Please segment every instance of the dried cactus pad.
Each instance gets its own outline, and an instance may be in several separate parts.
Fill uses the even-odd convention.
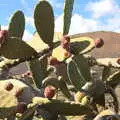
[[[40,38],[38,33],[36,32],[33,36],[33,38],[29,41],[27,42],[28,44],[29,45],[33,48],[38,52],[42,51],[44,49],[48,48],[48,45],[41,40],[43,39]],[[54,35],[54,42],[58,41],[62,38],[62,34],[57,32],[55,32]]]
[[[69,49],[73,49],[71,50],[75,52],[73,53],[83,53],[88,51],[94,47],[94,40],[88,37],[80,37],[76,38],[73,38],[72,40],[72,37],[70,42],[71,46],[70,44],[71,48]],[[59,61],[63,61],[65,58],[64,54],[66,50],[62,48],[64,47],[61,46],[59,46],[53,50],[52,56],[57,58]]]
[[[9,92],[4,89],[3,90],[0,86],[0,117],[1,119],[9,116],[15,113],[16,107],[18,103],[17,98],[14,96]]]
[[[35,96],[34,91],[33,93],[32,88],[23,82],[16,79],[10,79],[6,80],[0,80],[0,87],[1,85],[0,89],[4,89],[5,85],[8,83],[12,83],[14,87],[13,88],[10,92],[9,90],[9,94],[14,95],[15,97],[16,92],[20,90],[21,88],[23,90],[21,94],[20,95],[19,97],[18,95],[18,101],[21,102],[29,103],[33,96]]]

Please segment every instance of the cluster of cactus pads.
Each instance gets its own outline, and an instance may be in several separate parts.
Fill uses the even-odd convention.
[[[0,80],[0,119],[15,120],[81,120],[119,120],[120,116],[118,115],[119,107],[117,98],[114,92],[114,88],[119,84],[120,76],[120,58],[113,58],[97,59],[90,55],[90,52],[94,49],[101,48],[104,44],[104,40],[101,38],[94,40],[88,37],[78,37],[74,35],[68,35],[70,26],[74,0],[65,0],[64,8],[63,25],[63,32],[58,34],[54,32],[54,15],[53,10],[50,4],[47,0],[40,0],[36,6],[34,12],[34,21],[36,29],[32,42],[26,42],[22,40],[23,35],[25,27],[25,19],[24,15],[22,11],[16,11],[11,18],[8,30],[0,30],[0,53],[2,59],[0,63],[0,73],[1,71]],[[10,68],[13,67],[23,62],[27,65],[29,71],[21,75],[12,76],[8,73]],[[103,68],[102,74],[98,79],[100,80],[95,80],[93,76],[93,72],[92,68],[95,66],[99,66]],[[106,94],[111,95],[113,107],[106,106]],[[38,45],[35,44],[36,38],[40,44]],[[115,72],[111,71],[115,68]],[[40,46],[37,49],[36,46]]]

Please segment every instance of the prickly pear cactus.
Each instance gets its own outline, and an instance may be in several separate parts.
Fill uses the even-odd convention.
[[[36,30],[31,41],[25,43],[22,39],[24,33],[25,25],[25,21],[24,12],[17,10],[12,16],[10,20],[8,31],[0,30],[0,53],[4,59],[0,63],[0,67],[1,75],[5,70],[9,71],[9,69],[23,62],[26,62],[30,71],[28,74],[12,76],[3,76],[7,79],[0,79],[0,119],[4,119],[6,118],[12,120],[18,119],[19,120],[34,120],[38,119],[57,120],[61,115],[68,120],[72,118],[73,119],[85,119],[96,120],[101,119],[105,117],[105,115],[111,115],[115,120],[120,118],[110,110],[104,112],[109,114],[105,114],[101,117],[102,112],[99,111],[102,106],[102,110],[106,108],[105,103],[106,93],[111,95],[113,99],[114,110],[117,114],[118,110],[118,102],[115,94],[113,89],[119,84],[120,74],[120,58],[111,58],[97,59],[88,54],[95,48],[99,48],[103,46],[104,42],[102,38],[95,40],[89,37],[81,37],[77,35],[68,35],[71,22],[74,0],[65,0],[64,9],[63,22],[63,26],[62,33],[58,33],[54,32],[54,15],[53,8],[47,0],[42,0],[37,3],[34,12],[34,22]],[[91,72],[94,66],[102,67],[104,68],[100,77],[97,78],[100,80],[95,80]],[[111,69],[118,70],[112,74]],[[32,82],[28,79],[31,75]],[[50,113],[52,117],[48,117]]]

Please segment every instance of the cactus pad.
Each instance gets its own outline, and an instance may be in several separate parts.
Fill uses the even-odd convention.
[[[94,40],[88,37],[81,37],[75,38],[71,36],[70,45],[70,52],[74,54],[80,54],[78,53],[82,54],[86,52],[91,50],[94,46]],[[66,60],[65,59],[65,58],[64,54],[66,50],[61,47],[63,46],[59,46],[53,50],[52,56],[55,57],[60,61]]]
[[[9,93],[11,92],[9,92],[4,89],[1,89],[0,87],[0,118],[4,118],[9,116],[15,113],[17,104],[18,104],[17,98],[14,96]]]
[[[40,1],[36,6],[34,13],[34,21],[37,31],[41,38],[46,44],[51,45],[53,41],[54,31],[54,16],[52,8],[50,4],[46,1]]]
[[[71,22],[72,12],[73,8],[74,0],[65,0],[64,13],[64,22],[63,31],[63,35],[64,35],[68,34]]]
[[[9,37],[15,37],[22,38],[24,32],[25,26],[25,19],[24,15],[22,11],[16,11],[13,15],[10,21],[9,26],[9,30],[8,28],[9,33]]]
[[[34,82],[37,87],[40,88],[41,88],[42,84],[42,80],[44,79],[46,75],[47,63],[47,58],[46,57],[40,60],[39,59],[33,60],[28,62],[28,67],[32,73]]]
[[[73,60],[69,61],[69,63],[67,65],[67,71],[69,79],[71,82],[76,88],[76,89],[80,90],[82,86],[86,83],[86,81],[82,74],[81,73],[80,69],[78,68],[76,62]]]
[[[86,59],[83,55],[77,55],[73,57],[73,59],[76,63],[78,68],[79,68],[80,71],[82,76],[85,78],[86,82],[89,81],[91,81],[92,80],[90,72],[90,68]]]
[[[64,115],[82,115],[87,113],[91,113],[92,110],[90,110],[92,109],[86,106],[80,105],[82,104],[77,104],[74,102],[65,102],[57,100],[50,100],[46,98],[36,97],[34,97],[32,101],[33,106],[38,105],[36,104],[40,105],[41,109],[43,107],[45,110],[50,111],[56,112],[57,110],[57,113]]]
[[[11,37],[7,39],[6,40],[5,42],[0,49],[0,53],[5,57],[9,59],[15,59],[20,58],[29,57],[37,53],[36,52],[36,51],[26,43],[20,39],[19,38]]]

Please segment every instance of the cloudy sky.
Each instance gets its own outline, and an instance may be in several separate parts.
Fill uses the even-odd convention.
[[[71,34],[87,32],[102,30],[114,31],[115,32],[120,32],[120,0],[73,0],[75,1],[74,6],[72,21],[69,34]],[[24,12],[26,20],[26,28],[23,39],[26,40],[30,39],[35,30],[33,17],[33,13],[35,5],[39,0],[0,0],[0,24],[2,25],[2,29],[7,29],[7,28],[11,14],[17,10],[21,10]],[[48,0],[51,4],[53,6],[55,19],[55,31],[61,31],[62,29],[62,18],[63,12],[64,0]]]

